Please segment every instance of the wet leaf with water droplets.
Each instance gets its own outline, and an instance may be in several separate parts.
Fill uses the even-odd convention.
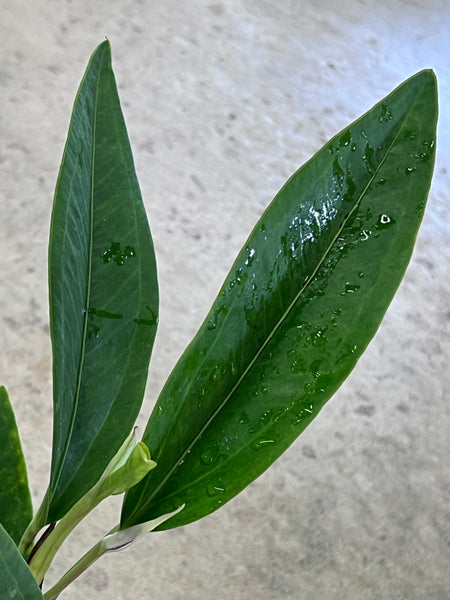
[[[162,527],[175,527],[196,520],[223,505],[270,466],[309,424],[348,375],[376,331],[408,265],[431,181],[437,114],[436,82],[432,71],[423,71],[402,84],[392,94],[340,133],[289,179],[257,224],[235,262],[206,321],[174,369],[158,401],[164,412],[154,411],[143,436],[159,466],[128,494],[122,512],[123,527],[174,509],[174,497],[186,503],[185,510]],[[204,389],[201,408],[197,408],[198,388]],[[225,302],[228,310],[217,318],[217,311]],[[211,499],[219,480],[221,493]],[[213,461],[207,453],[217,446]]]

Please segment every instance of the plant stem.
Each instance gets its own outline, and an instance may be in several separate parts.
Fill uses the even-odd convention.
[[[63,576],[57,583],[44,594],[44,600],[55,600],[64,589],[69,585],[81,574],[100,557],[107,552],[120,551],[139,539],[182,510],[185,505],[183,504],[174,511],[147,522],[133,526],[124,530],[120,530],[120,523],[112,529],[96,544],[68,571]]]
[[[30,563],[33,557],[54,529],[56,526],[56,522],[49,524],[48,526],[37,542],[36,542],[28,556],[27,561],[29,563]]]
[[[65,540],[72,531],[83,519],[98,503],[102,499],[97,497],[97,490],[95,485],[88,493],[79,500],[57,524],[54,529],[43,542],[34,554],[29,562],[29,566],[38,584],[41,585],[45,574],[55,555]]]
[[[103,538],[89,550],[74,566],[65,573],[57,583],[44,594],[44,600],[55,600],[64,589],[69,585],[81,574],[99,558],[105,553]]]
[[[49,491],[47,491],[38,510],[32,520],[27,527],[21,539],[18,547],[19,551],[26,560],[29,557],[35,537],[46,523]]]

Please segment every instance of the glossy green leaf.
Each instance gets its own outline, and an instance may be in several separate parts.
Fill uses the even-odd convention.
[[[436,81],[432,71],[424,71],[411,78],[361,118],[333,138],[287,182],[257,224],[233,266],[208,317],[175,368],[161,394],[143,437],[158,467],[126,496],[121,522],[123,528],[171,510],[185,502],[186,508],[161,528],[183,525],[210,513],[232,498],[273,463],[308,425],[348,375],[376,331],[406,269],[422,217],[433,171],[437,112]]]
[[[0,522],[14,541],[18,543],[25,529],[32,517],[32,506],[25,463],[13,410],[6,389],[0,385],[0,438],[2,451],[0,457]]]
[[[110,45],[106,40],[93,53],[77,95],[56,188],[51,227],[49,256],[50,318],[53,349],[54,405],[54,433],[48,521],[57,520],[96,482],[131,430],[142,402],[149,360],[157,326],[158,294],[153,244],[134,168],[132,156],[111,65]]]
[[[43,596],[28,566],[19,552],[13,541],[0,523],[0,587],[2,600],[42,600]]]

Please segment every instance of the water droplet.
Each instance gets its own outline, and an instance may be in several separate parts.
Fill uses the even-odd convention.
[[[215,309],[214,313],[210,318],[207,325],[207,329],[210,331],[215,329],[217,325],[218,319],[221,314],[226,315],[227,315],[228,311],[228,307],[225,305],[221,305]]]
[[[374,157],[374,149],[367,142],[362,159],[366,167],[368,173],[371,175],[374,173],[375,168],[373,163]]]
[[[411,155],[411,158],[418,160],[423,163],[431,159],[434,153],[434,141],[423,141],[421,146],[425,146],[425,150],[421,152],[416,152]]]
[[[337,185],[342,185],[344,181],[344,177],[345,175],[343,170],[340,164],[339,163],[339,158],[338,156],[334,159],[333,164],[333,172],[335,183],[339,184]]]
[[[271,420],[272,416],[272,409],[270,409],[266,410],[260,418],[263,424],[266,424]]]
[[[393,119],[391,108],[387,105],[384,102],[381,106],[381,114],[379,118],[379,122],[381,123],[386,122]]]
[[[325,338],[325,329],[323,330],[319,329],[314,332],[311,336],[311,341],[313,346],[317,346],[322,344],[326,341]]]
[[[218,444],[213,444],[213,445],[202,453],[200,457],[201,462],[206,465],[210,465],[216,462],[219,456],[219,448]]]
[[[88,339],[97,339],[101,336],[100,335],[101,328],[96,325],[89,325],[87,332]]]
[[[126,245],[122,250],[120,242],[112,242],[110,247],[101,254],[101,258],[105,264],[113,262],[118,266],[123,266],[128,258],[132,258],[136,256],[136,252],[134,247],[130,245]]]
[[[223,480],[218,479],[213,482],[209,483],[206,489],[206,492],[208,496],[213,497],[224,493],[225,491],[225,487],[222,481]]]
[[[256,252],[254,248],[247,248],[246,251],[247,249],[248,256],[244,264],[247,266],[251,266],[252,263]]]
[[[341,147],[344,147],[349,145],[351,141],[351,134],[349,128],[344,134],[343,133],[339,139],[339,143]]]
[[[405,174],[409,175],[415,172],[416,171],[416,167],[414,166],[412,167],[407,167],[405,170]]]
[[[355,284],[352,284],[348,282],[345,285],[345,291],[343,291],[340,295],[342,296],[351,293],[353,293],[360,289],[360,286]]]
[[[243,411],[241,414],[239,421],[240,424],[248,424],[249,420],[249,416],[247,412]]]
[[[390,227],[396,223],[395,219],[394,219],[390,216],[386,214],[381,214],[383,215],[380,215],[377,223],[375,227],[378,230],[386,229]]]
[[[233,289],[236,285],[243,286],[246,282],[248,278],[248,273],[244,272],[242,267],[240,267],[236,270],[235,274],[235,278],[231,280],[228,286],[229,290]]]
[[[220,373],[220,368],[218,364],[216,364],[212,370],[210,375],[210,379],[213,381],[217,381],[219,377]]]
[[[269,447],[275,443],[276,442],[272,439],[260,439],[252,442],[251,447],[254,450],[261,450],[261,449]]]
[[[304,371],[304,362],[300,360],[295,360],[291,363],[291,367],[290,369],[292,373],[300,373]]]
[[[259,418],[257,422],[249,428],[249,432],[254,433],[261,429],[262,426],[267,424],[272,419],[273,415],[273,409],[269,409],[263,413]],[[261,386],[260,390],[263,394],[268,392],[266,386]],[[259,391],[256,391],[254,395],[257,396],[259,395]]]
[[[263,235],[263,240],[266,241],[267,239],[267,235],[266,226],[263,224],[260,225],[260,230]]]
[[[416,132],[410,130],[406,130],[404,134],[404,137],[408,138],[409,140],[413,141],[415,140],[417,136]]]
[[[313,414],[313,407],[311,403],[306,407],[302,407],[300,410],[299,408],[292,410],[291,414],[293,418],[290,425],[294,426],[300,424],[304,424],[306,419],[310,419]],[[309,390],[309,386],[308,387]]]

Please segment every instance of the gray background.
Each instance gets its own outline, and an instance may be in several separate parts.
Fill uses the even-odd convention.
[[[450,3],[443,0],[368,2],[230,0],[205,2],[136,0],[0,1],[0,382],[9,388],[23,440],[34,502],[37,507],[47,483],[51,448],[51,353],[48,331],[46,254],[52,196],[75,93],[92,50],[107,36],[112,43],[114,68],[157,252],[161,295],[160,325],[141,421],[143,426],[165,378],[204,317],[230,265],[255,222],[287,177],[328,139],[415,72],[426,67],[434,68],[439,80],[441,109],[436,169],[427,211],[407,275],[378,333],[346,383],[313,424],[271,469],[227,506],[202,521],[174,531],[151,535],[135,547],[102,559],[61,597],[69,599],[235,600],[330,599],[450,599],[449,444],[449,269],[450,249],[448,207],[450,137],[449,96],[450,66],[449,61]],[[120,502],[116,499],[94,514],[63,550],[47,580],[50,584],[117,521]]]

